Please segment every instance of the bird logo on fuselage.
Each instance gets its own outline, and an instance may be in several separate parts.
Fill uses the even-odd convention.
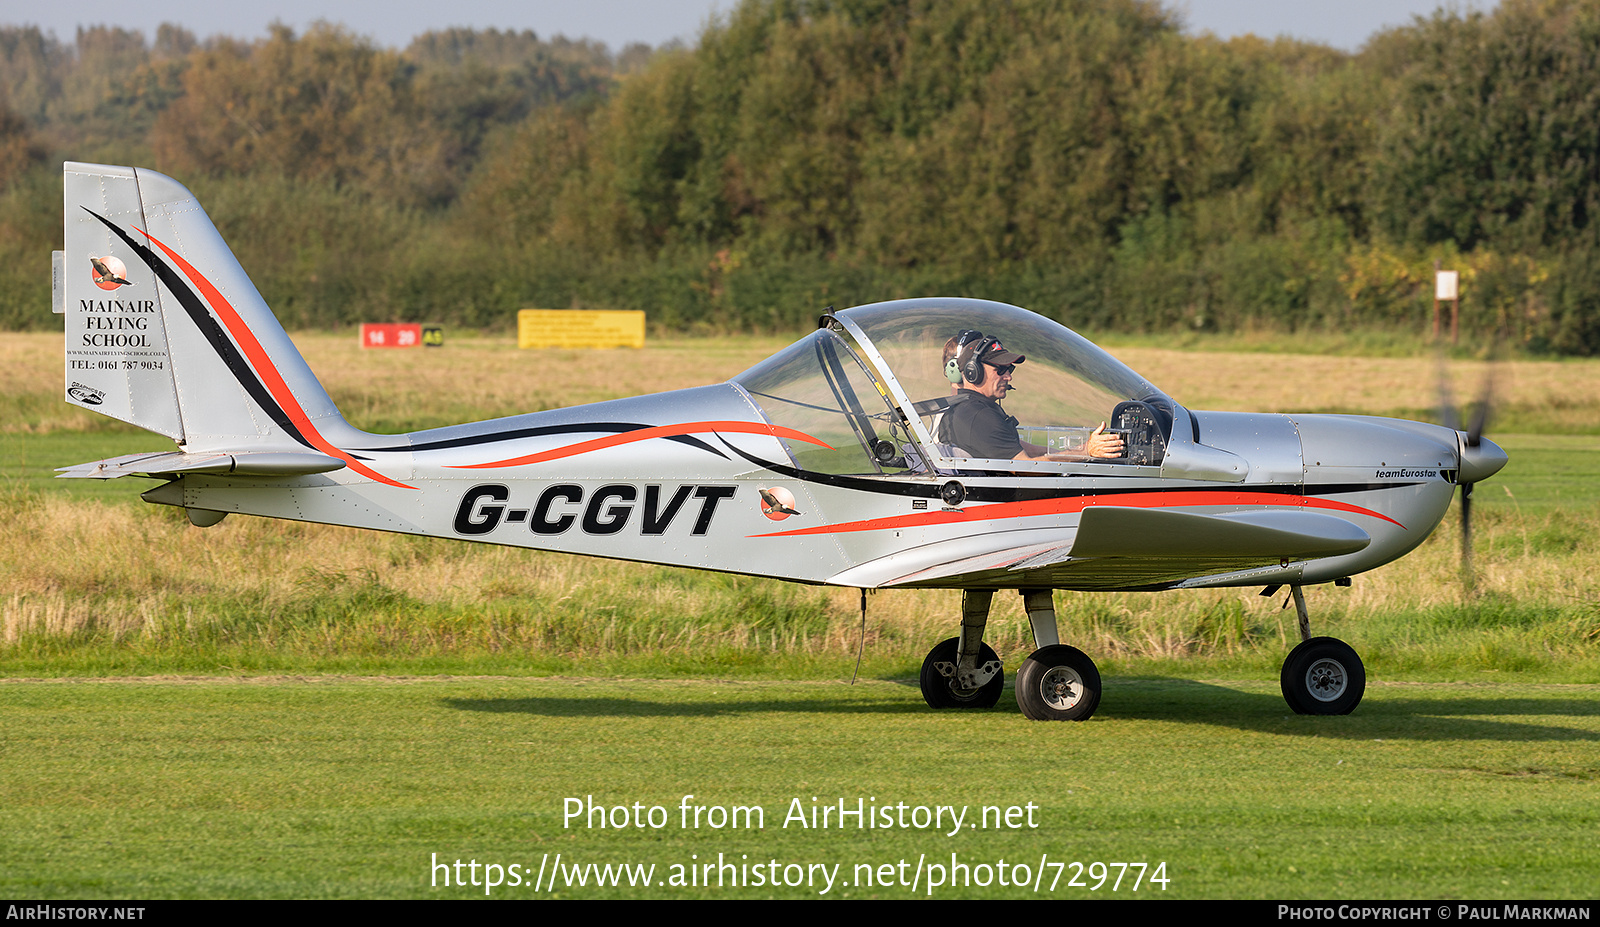
[[[773,520],[782,520],[792,515],[801,514],[794,508],[795,500],[791,492],[781,487],[759,489],[762,514]]]

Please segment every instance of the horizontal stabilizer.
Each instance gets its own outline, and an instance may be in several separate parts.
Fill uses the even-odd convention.
[[[1156,509],[1093,505],[1083,511],[1070,555],[1073,560],[1109,557],[1194,560],[1249,558],[1294,559],[1335,556],[1358,552],[1371,544],[1371,536],[1355,524],[1334,516],[1300,511],[1250,511],[1218,515],[1205,515]]]
[[[346,461],[314,452],[269,452],[207,453],[157,452],[127,455],[58,469],[61,478],[111,479],[134,475],[157,477],[172,477],[190,473],[199,474],[253,476],[288,476],[329,472],[346,467]]]

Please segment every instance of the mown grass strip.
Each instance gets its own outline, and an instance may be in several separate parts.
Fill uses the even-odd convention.
[[[1315,719],[1289,715],[1272,685],[1139,678],[1110,680],[1102,712],[1086,725],[1027,723],[1007,707],[976,713],[927,711],[911,686],[712,681],[656,682],[628,678],[371,680],[287,679],[0,682],[0,859],[0,889],[15,897],[482,897],[484,887],[432,885],[432,858],[533,867],[559,851],[568,863],[654,863],[663,882],[673,866],[717,859],[839,865],[835,896],[911,897],[909,886],[858,885],[854,867],[932,861],[1015,865],[1039,860],[1167,862],[1167,898],[1590,898],[1600,853],[1596,845],[1600,689],[1592,685],[1374,685],[1357,716]],[[1034,827],[815,829],[784,821],[797,805],[806,815],[825,803],[967,807],[975,822],[982,809],[1036,806]],[[815,887],[590,887],[561,891],[564,897],[816,897]],[[662,806],[665,827],[589,827],[563,817],[568,797],[604,806]],[[679,805],[762,807],[765,828],[682,827]],[[1030,898],[1033,892],[992,884],[936,888],[932,897]],[[1067,888],[1065,879],[1048,898],[1135,897],[1133,892]],[[525,885],[494,892],[500,898],[544,897]]]

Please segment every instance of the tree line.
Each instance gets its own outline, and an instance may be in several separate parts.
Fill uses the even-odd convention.
[[[0,28],[0,324],[44,327],[50,240],[59,241],[59,159],[152,165],[195,189],[273,306],[290,325],[327,326],[358,320],[419,320],[502,326],[523,306],[645,308],[656,327],[674,330],[791,330],[809,325],[820,308],[909,295],[975,295],[1017,302],[1080,328],[1135,331],[1421,327],[1431,302],[1434,261],[1462,272],[1464,330],[1480,340],[1497,331],[1531,352],[1600,353],[1600,0],[1504,0],[1492,13],[1443,11],[1376,35],[1354,55],[1309,42],[1189,35],[1173,10],[1145,0],[746,0],[688,47],[624,49],[499,31],[444,30],[390,51],[327,24],[299,35],[279,26],[257,41],[195,37],[167,25],[150,41],[116,29],[81,30],[71,46],[28,29]]]

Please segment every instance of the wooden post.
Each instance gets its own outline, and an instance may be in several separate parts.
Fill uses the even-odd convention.
[[[1439,287],[1438,282],[1441,266],[1441,260],[1435,259],[1433,263],[1435,272],[1436,284],[1433,302],[1432,321],[1432,340],[1436,345],[1439,340],[1440,332],[1439,309]]]
[[[1437,344],[1439,333],[1438,305],[1442,301],[1451,302],[1451,336],[1452,344],[1459,344],[1459,272],[1439,270],[1436,261],[1436,269],[1434,307],[1434,337]]]

